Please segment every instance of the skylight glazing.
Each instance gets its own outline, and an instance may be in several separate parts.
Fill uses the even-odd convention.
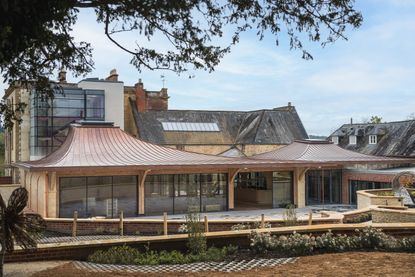
[[[164,131],[179,131],[200,132],[216,132],[220,131],[219,127],[216,123],[194,122],[162,122],[162,126]]]

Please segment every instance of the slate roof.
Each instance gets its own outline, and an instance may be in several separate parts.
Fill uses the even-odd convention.
[[[133,101],[130,99],[138,132],[138,137],[145,141],[162,145],[199,145],[203,144],[224,145],[251,144],[289,144],[296,139],[307,139],[308,135],[294,107],[284,107],[271,110],[245,111],[213,111],[191,110],[178,110],[156,111],[138,112]],[[216,123],[219,126],[220,132],[172,131],[163,131],[162,122]]]
[[[329,138],[335,136],[339,136],[339,146],[349,150],[351,150],[366,154],[381,156],[406,157],[415,157],[415,120],[404,121],[374,124],[346,124],[342,126],[337,130],[331,134]],[[357,145],[349,145],[349,135],[357,135]],[[377,135],[377,144],[369,144],[369,135]]]
[[[328,141],[317,141],[296,141],[289,145],[276,150],[256,155],[251,158],[256,159],[276,160],[283,161],[294,161],[311,162],[322,163],[345,164],[374,163],[406,163],[413,162],[414,159],[410,160],[398,158],[379,157],[379,156],[368,155],[344,149]]]

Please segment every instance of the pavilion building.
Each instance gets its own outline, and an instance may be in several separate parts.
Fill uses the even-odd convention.
[[[397,158],[387,158],[362,154],[343,149],[329,142],[298,141],[279,149],[251,157],[224,157],[183,151],[150,143],[137,139],[110,123],[82,122],[70,125],[66,139],[57,150],[40,160],[20,162],[13,164],[20,169],[21,184],[29,190],[29,201],[28,208],[48,218],[59,218],[71,217],[74,211],[78,212],[79,217],[118,217],[121,209],[127,217],[168,213],[183,213],[190,209],[203,212],[229,210],[241,208],[251,208],[280,207],[290,203],[300,207],[311,204],[342,203],[347,196],[348,191],[342,179],[342,171],[346,166],[358,164],[410,164],[413,160]]]

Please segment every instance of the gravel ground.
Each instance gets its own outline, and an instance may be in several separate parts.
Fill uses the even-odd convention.
[[[30,276],[38,272],[48,272],[45,270],[47,270],[68,264],[72,261],[42,261],[41,262],[37,262],[15,263],[6,263],[4,266],[4,272],[6,277],[25,277]],[[63,277],[64,275],[60,276]]]

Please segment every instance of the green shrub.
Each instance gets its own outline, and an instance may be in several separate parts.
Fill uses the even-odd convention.
[[[372,215],[369,213],[363,213],[358,216],[348,219],[346,219],[342,222],[345,223],[359,223],[366,222],[372,220]]]
[[[209,261],[222,261],[228,256],[235,254],[238,248],[231,245],[227,247],[219,248],[212,247],[201,253],[195,254],[184,254],[178,251],[166,251],[156,252],[147,248],[145,252],[142,253],[131,247],[123,245],[125,246],[115,246],[105,251],[101,250],[97,251],[88,257],[88,262],[107,264],[123,264],[146,265],[173,264],[182,264],[194,262]]]
[[[188,239],[187,243],[188,251],[192,254],[196,255],[205,253],[207,248],[207,243],[206,238],[204,234],[204,224],[200,221],[200,217],[199,213],[189,210],[186,216],[186,223],[188,235]]]
[[[139,251],[129,246],[124,245],[122,246],[118,246],[112,247],[105,251],[99,250],[92,254],[88,257],[88,261],[96,263],[113,264],[133,264],[137,256],[139,256]]]
[[[241,223],[231,226],[231,230],[236,231],[243,230],[256,229],[260,229],[261,227],[261,222],[259,222],[255,221],[257,222],[247,223]],[[270,228],[272,227],[270,223],[269,222],[265,222],[264,227],[266,228]]]
[[[298,225],[298,221],[296,212],[295,207],[294,205],[288,205],[285,210],[283,215],[284,219],[284,222],[286,226],[294,226]]]
[[[398,247],[400,251],[411,252],[415,252],[415,236],[411,236],[413,237],[404,238],[398,241]]]
[[[391,237],[382,232],[382,230],[370,226],[361,230],[354,230],[357,234],[356,239],[356,243],[359,248],[366,249],[384,249],[389,248],[389,246],[388,241],[393,239]]]
[[[188,258],[180,252],[175,250],[170,252],[166,251],[161,251],[158,255],[158,263],[161,264],[183,264],[188,262]]]
[[[257,253],[263,253],[270,251],[281,256],[291,256],[308,255],[317,252],[338,252],[354,250],[388,250],[395,251],[399,250],[408,251],[415,251],[415,237],[398,240],[383,233],[381,229],[368,227],[361,230],[356,230],[354,235],[350,236],[344,235],[335,235],[330,231],[319,236],[314,236],[295,233],[287,236],[272,236],[268,233],[261,233],[253,232],[251,235],[251,249]]]

